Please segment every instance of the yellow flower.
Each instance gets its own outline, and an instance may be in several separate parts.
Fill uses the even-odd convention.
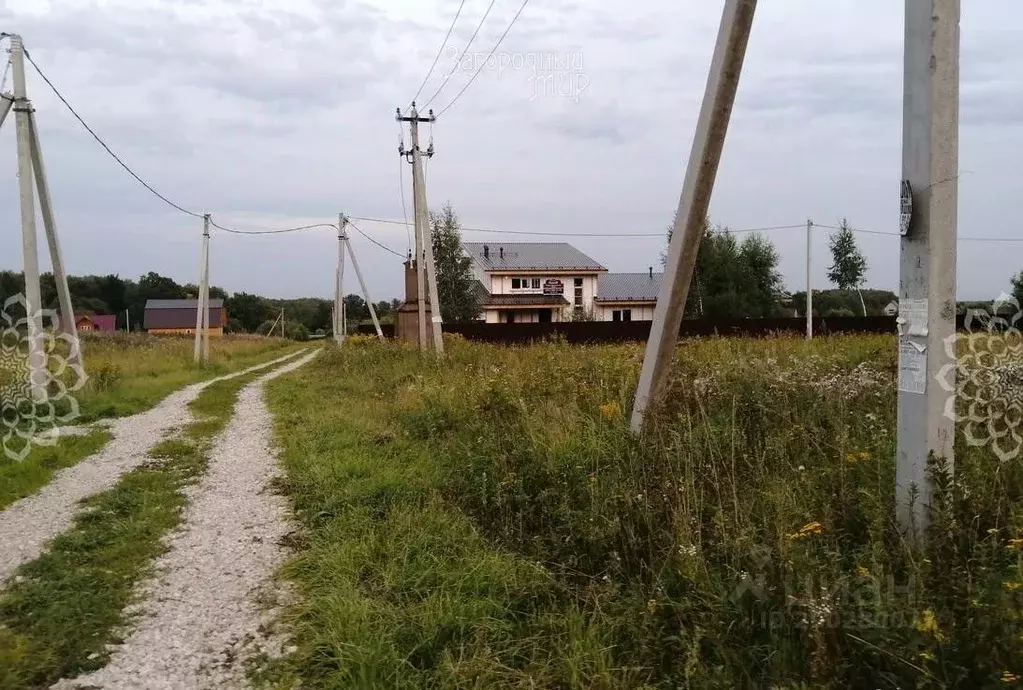
[[[803,539],[812,535],[821,534],[824,528],[822,524],[818,522],[812,522],[805,525],[796,533],[787,534],[786,537],[791,540]]]
[[[617,402],[611,402],[599,406],[599,409],[602,416],[609,419],[613,419],[619,417],[621,413],[620,407]]]
[[[928,609],[923,612],[921,619],[916,624],[917,630],[921,632],[929,635],[939,642],[944,639],[944,635],[941,631],[934,613],[932,609]]]
[[[648,613],[652,614],[656,612],[657,608],[657,601],[652,599],[647,601],[647,609]]]
[[[1007,590],[1011,592],[1015,591],[1023,587],[1023,583],[1019,582],[1005,582],[1004,585]]]
[[[857,575],[861,577],[870,577],[870,572],[866,567],[862,566],[858,566],[856,570]]]
[[[1017,675],[1007,671],[1003,671],[1001,678],[1001,682],[1006,683],[1011,683],[1015,682],[1020,679]]]
[[[1015,539],[1009,539],[1006,548],[1009,550],[1015,550],[1023,547],[1023,539],[1013,538]]]
[[[918,655],[922,659],[929,661],[934,661],[935,659],[934,654],[928,651],[923,652]]]

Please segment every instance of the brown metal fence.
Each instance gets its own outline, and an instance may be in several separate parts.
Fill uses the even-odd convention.
[[[628,322],[497,323],[491,324],[476,322],[443,324],[444,333],[456,333],[472,341],[511,344],[523,344],[553,338],[561,339],[571,344],[590,344],[640,342],[648,340],[651,322]],[[684,320],[680,332],[680,337],[712,336],[765,337],[784,335],[796,336],[805,334],[806,323],[804,318],[769,318],[765,319],[742,319]],[[823,317],[814,320],[814,335],[853,334],[880,334],[896,332],[895,317],[883,316],[865,317]],[[393,337],[394,327],[386,325],[381,328],[387,338]],[[373,326],[359,326],[358,333],[374,334]],[[957,325],[962,328],[962,316]]]

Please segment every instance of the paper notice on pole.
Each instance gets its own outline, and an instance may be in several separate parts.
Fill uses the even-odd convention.
[[[919,336],[928,336],[928,299],[902,299],[899,304],[899,322],[902,326],[902,335]]]
[[[921,348],[911,341],[903,339],[900,343],[899,362],[899,376],[898,387],[899,391],[916,394],[924,394],[926,390],[927,353],[925,348]]]

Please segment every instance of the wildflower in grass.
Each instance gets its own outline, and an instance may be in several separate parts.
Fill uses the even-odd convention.
[[[939,642],[944,640],[944,635],[941,630],[934,612],[930,609],[926,609],[921,616],[920,620],[916,621],[916,629],[919,631],[932,637]]]
[[[919,654],[919,658],[926,661],[935,661],[936,657],[931,651],[925,651]]]
[[[821,534],[824,528],[822,524],[818,522],[812,522],[803,526],[798,532],[787,534],[786,537],[791,540],[805,539],[813,535]]]
[[[647,612],[650,614],[654,614],[657,610],[658,606],[656,600],[650,599],[647,603]]]
[[[1017,550],[1023,548],[1023,539],[1013,538],[1014,539],[1009,539],[1006,548],[1009,550]]]
[[[604,418],[611,419],[617,419],[621,414],[621,410],[619,404],[616,402],[610,402],[599,406],[600,413]]]
[[[1019,676],[1008,671],[1003,671],[1000,681],[1007,684],[1012,683],[1019,681]]]
[[[865,578],[870,576],[870,571],[866,567],[862,566],[858,566],[856,570],[857,575]]]
[[[1023,587],[1023,583],[1019,582],[1004,582],[1005,589],[1011,592],[1014,592],[1018,590]]]

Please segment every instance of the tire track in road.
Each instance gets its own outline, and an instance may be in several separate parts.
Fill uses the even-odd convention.
[[[50,482],[35,493],[13,503],[0,513],[0,588],[19,566],[38,557],[52,539],[70,527],[83,499],[112,488],[122,475],[147,462],[149,451],[172,430],[193,420],[189,405],[208,385],[282,363],[299,355],[300,351],[240,371],[188,386],[171,394],[150,410],[114,421],[108,428],[113,438],[103,449],[73,466],[56,472]]]
[[[255,380],[240,391],[232,419],[214,442],[207,470],[198,484],[185,488],[189,503],[180,529],[168,537],[168,550],[155,564],[157,575],[140,587],[140,603],[136,608],[143,615],[123,644],[115,648],[106,667],[75,679],[65,679],[52,686],[56,690],[82,688],[167,690],[174,688],[246,688],[245,662],[261,651],[275,652],[280,643],[267,632],[272,615],[259,606],[260,592],[273,583],[274,574],[287,555],[279,542],[292,529],[287,501],[270,490],[278,469],[272,446],[272,417],[264,398],[264,384],[313,360],[319,349]]]

